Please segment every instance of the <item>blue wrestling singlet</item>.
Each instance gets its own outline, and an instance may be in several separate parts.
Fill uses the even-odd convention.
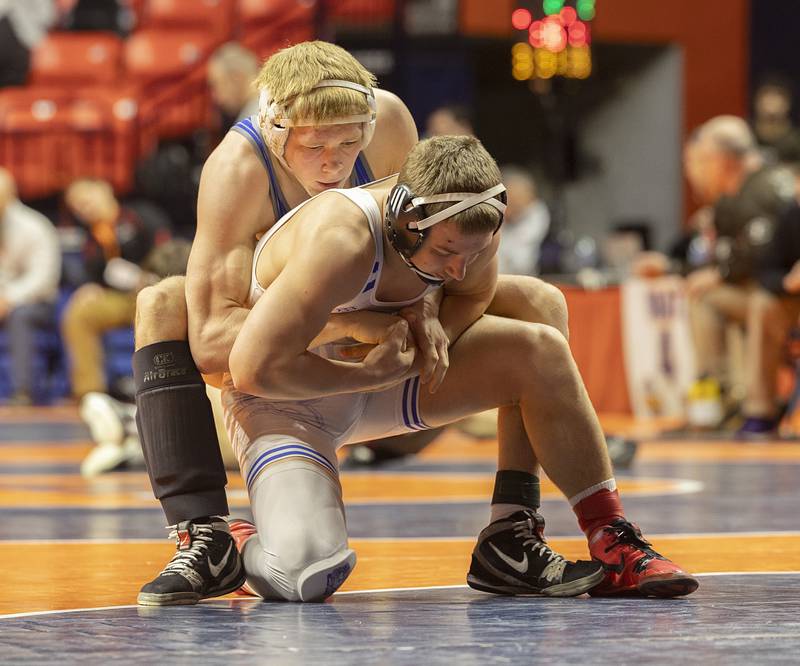
[[[269,151],[258,127],[257,116],[253,115],[235,124],[231,129],[245,137],[253,146],[267,171],[270,183],[269,193],[271,198],[276,220],[282,218],[291,208],[287,203],[279,185]],[[357,157],[351,177],[350,186],[355,187],[367,184],[375,180],[365,156],[362,150]]]

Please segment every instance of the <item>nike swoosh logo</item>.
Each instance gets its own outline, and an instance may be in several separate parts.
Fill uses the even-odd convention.
[[[218,578],[219,575],[226,565],[233,546],[233,542],[231,542],[225,554],[218,564],[214,565],[209,556],[208,559],[208,564],[210,572],[214,578]]]
[[[527,554],[523,554],[522,560],[518,561],[510,557],[498,549],[491,542],[489,545],[502,560],[508,565],[521,574],[526,573],[529,565],[527,557]]]

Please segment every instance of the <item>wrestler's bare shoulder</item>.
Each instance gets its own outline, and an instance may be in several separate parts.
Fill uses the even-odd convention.
[[[207,181],[209,176],[224,183],[226,187],[247,187],[249,192],[256,186],[261,194],[268,194],[269,182],[264,167],[252,146],[245,138],[235,132],[228,132],[224,138],[207,159],[203,169],[203,176]]]
[[[375,91],[377,109],[376,128],[372,141],[365,151],[366,156],[376,178],[380,178],[398,171],[408,152],[418,140],[416,126],[409,110],[399,97],[388,91],[377,89]]]
[[[333,242],[339,250],[356,251],[354,252],[371,251],[375,247],[367,216],[360,206],[339,192],[329,191],[318,195],[301,209],[297,214],[301,219],[295,228],[307,238],[314,238],[318,242]]]

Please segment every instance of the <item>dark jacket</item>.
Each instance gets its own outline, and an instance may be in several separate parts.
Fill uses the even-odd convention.
[[[780,216],[776,225],[773,238],[764,254],[759,275],[759,280],[763,287],[776,295],[786,295],[782,285],[783,278],[800,258],[800,207],[796,202]]]
[[[739,284],[758,278],[765,253],[773,239],[778,219],[794,199],[795,182],[791,172],[781,167],[764,167],[749,175],[735,196],[722,196],[714,207],[714,224],[717,236],[714,251],[714,258],[724,280],[730,283]]]

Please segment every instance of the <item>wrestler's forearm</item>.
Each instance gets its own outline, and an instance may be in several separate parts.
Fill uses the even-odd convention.
[[[231,376],[237,389],[249,394],[271,400],[303,400],[319,398],[338,394],[370,391],[381,388],[381,384],[365,367],[363,363],[348,363],[325,359],[309,352],[289,359],[270,357],[261,362],[234,353],[231,360]]]
[[[439,319],[451,345],[462,335],[464,331],[483,315],[491,302],[491,298],[484,296],[475,297],[464,295],[444,295],[439,311]]]
[[[211,320],[204,325],[199,336],[190,336],[190,343],[195,361],[202,372],[208,374],[228,372],[230,351],[251,309],[241,307],[229,308],[224,317],[217,318],[218,324]],[[338,340],[351,334],[354,319],[351,314],[345,315],[332,315],[324,328],[309,345],[310,349]]]

